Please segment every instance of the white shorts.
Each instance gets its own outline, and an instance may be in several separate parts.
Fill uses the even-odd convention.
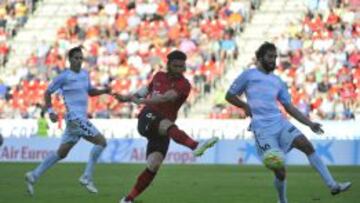
[[[255,139],[255,143],[257,150],[258,154],[262,159],[263,157],[264,152],[270,149],[278,149],[286,153],[290,151],[292,147],[292,144],[295,138],[303,134],[300,130],[299,130],[293,125],[288,121],[285,121],[280,129],[278,129],[275,131],[270,128],[271,129],[263,130],[264,129],[254,131]]]
[[[94,137],[100,134],[99,130],[86,118],[75,116],[72,115],[70,119],[69,116],[66,120],[66,128],[64,133],[62,137],[62,143],[67,143],[71,142],[73,143],[77,143],[81,137],[88,136]]]

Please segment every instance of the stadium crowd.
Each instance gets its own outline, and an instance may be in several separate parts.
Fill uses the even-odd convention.
[[[313,119],[336,120],[343,120],[354,119],[356,115],[360,115],[360,9],[359,1],[341,1],[319,0],[310,0],[308,3],[308,11],[301,20],[289,22],[287,28],[282,35],[273,39],[273,42],[278,46],[279,56],[277,71],[275,73],[279,75],[287,82],[294,104],[306,115]],[[244,113],[240,110],[225,104],[222,99],[223,95],[219,94],[216,99],[216,104],[213,108],[210,118],[233,118],[244,117]],[[253,66],[253,64],[245,68]]]
[[[10,86],[0,81],[0,118],[33,118],[38,116],[43,104],[43,95],[49,81],[66,67],[66,51],[77,45],[83,45],[86,57],[84,67],[88,68],[94,86],[111,86],[115,92],[123,93],[136,90],[140,86],[147,83],[152,73],[165,68],[165,55],[174,48],[178,48],[188,54],[186,78],[187,77],[193,85],[188,107],[197,100],[200,95],[209,89],[216,80],[224,74],[226,66],[237,58],[237,45],[234,38],[242,31],[245,22],[249,20],[252,10],[258,6],[259,1],[235,1],[229,0],[217,1],[213,0],[185,1],[178,1],[172,0],[166,1],[94,0],[89,0],[84,3],[83,10],[76,15],[70,17],[64,26],[59,29],[56,42],[51,45],[42,42],[31,55],[13,79],[19,81]],[[134,117],[138,110],[131,104],[123,104],[119,103],[109,96],[90,98],[89,117],[95,118]],[[64,112],[63,102],[59,99],[55,99],[54,107],[57,112]],[[60,98],[59,93],[56,97]]]
[[[21,28],[26,22],[29,14],[34,10],[37,0],[7,0],[5,1],[0,1],[0,68],[5,64],[7,59],[10,47],[8,40],[12,38],[16,34],[17,30]]]

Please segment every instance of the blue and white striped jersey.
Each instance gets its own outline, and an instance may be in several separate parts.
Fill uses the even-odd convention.
[[[88,91],[92,88],[91,85],[88,71],[82,69],[79,73],[77,73],[69,69],[67,69],[54,78],[50,85],[48,87],[47,91],[51,93],[60,90],[63,97],[68,114],[73,114],[79,117],[87,118],[88,98]]]
[[[232,95],[242,95],[245,91],[245,95],[252,114],[251,130],[256,130],[264,128],[271,128],[275,129],[282,126],[282,122],[285,118],[282,114],[278,106],[278,101],[283,104],[291,104],[291,97],[288,92],[286,84],[277,76],[272,73],[268,74],[262,72],[256,68],[246,70],[240,74],[232,84],[228,92]]]

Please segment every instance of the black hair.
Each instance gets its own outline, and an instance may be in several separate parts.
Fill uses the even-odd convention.
[[[258,49],[255,53],[256,57],[256,59],[260,59],[260,58],[264,57],[264,56],[268,50],[275,50],[276,52],[276,46],[272,43],[268,42],[264,42]]]
[[[81,46],[77,46],[69,50],[68,54],[70,58],[77,52],[82,52],[82,48],[84,48],[80,45]]]
[[[168,62],[175,59],[182,60],[186,60],[187,58],[186,54],[184,52],[177,50],[175,50],[171,52],[167,55]]]

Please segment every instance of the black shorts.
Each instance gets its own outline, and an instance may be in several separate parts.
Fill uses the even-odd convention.
[[[138,118],[138,130],[139,134],[147,138],[148,141],[146,153],[147,156],[153,152],[159,152],[165,157],[169,147],[170,139],[168,136],[160,135],[158,131],[160,121],[164,119],[163,117],[150,109],[143,109],[139,115]]]

